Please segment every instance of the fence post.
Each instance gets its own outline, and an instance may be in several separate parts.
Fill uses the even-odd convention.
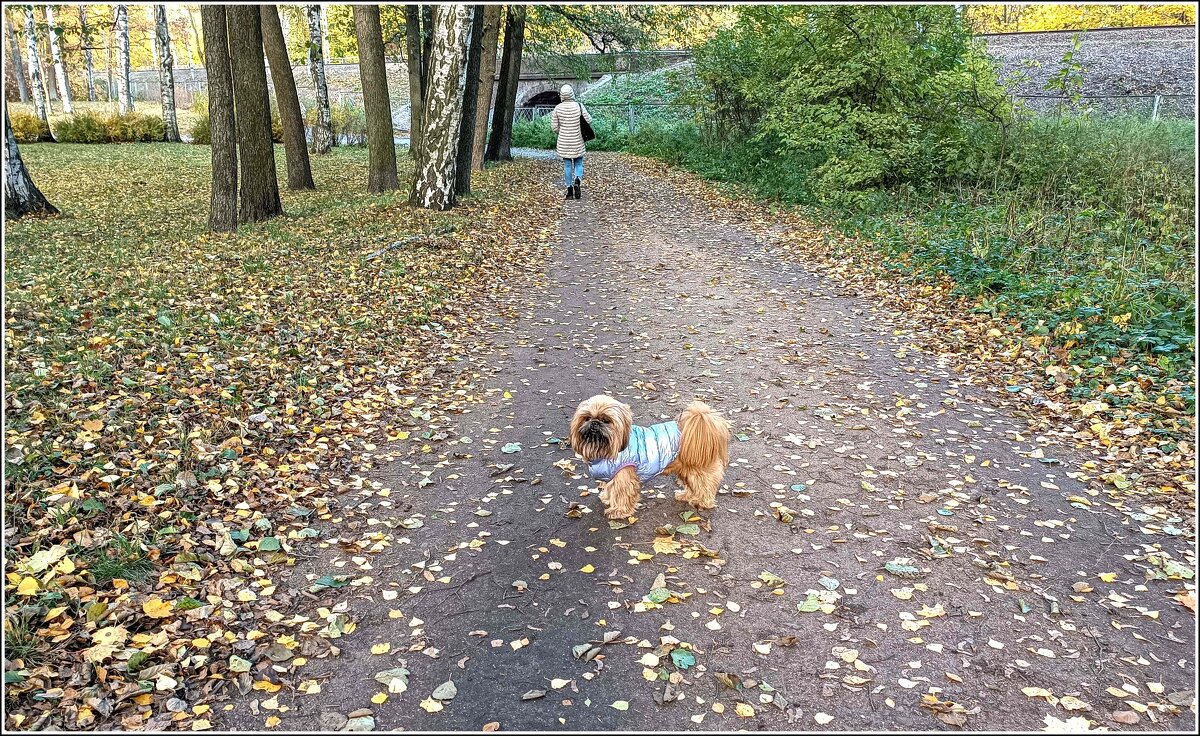
[[[1156,123],[1158,119],[1160,103],[1161,99],[1161,95],[1156,94],[1154,98],[1152,114],[1152,123]]]
[[[629,131],[630,135],[635,134],[635,121],[632,103],[627,105],[628,123]]]

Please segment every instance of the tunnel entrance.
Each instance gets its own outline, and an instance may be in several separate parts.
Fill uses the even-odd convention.
[[[561,100],[558,90],[547,90],[534,95],[525,101],[522,107],[530,108],[543,107],[555,107]]]

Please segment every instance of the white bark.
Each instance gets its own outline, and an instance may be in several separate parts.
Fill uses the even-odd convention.
[[[330,49],[328,37],[328,20],[327,5],[319,4],[320,12],[321,36],[322,52],[322,56],[325,60],[330,58]]]
[[[52,60],[54,67],[59,96],[63,104],[63,111],[68,114],[73,114],[73,105],[70,87],[58,40],[58,35],[56,31],[52,7],[48,5],[44,7],[48,29],[48,37]]]
[[[94,73],[92,52],[91,45],[92,42],[87,21],[85,6],[81,5],[78,9],[79,15],[81,34],[81,43],[83,49],[85,64],[85,83],[89,101],[96,101],[95,87],[93,77]]]
[[[123,115],[133,111],[134,105],[130,83],[130,51],[128,14],[127,5],[115,5],[115,26],[118,49],[117,69],[118,111]]]
[[[454,191],[456,158],[462,114],[462,99],[466,81],[465,40],[470,26],[467,6],[460,4],[434,6],[433,12],[433,32],[428,81],[423,114],[424,131],[421,149],[418,154],[411,202],[420,207],[442,210],[452,207],[455,201]]]
[[[325,58],[323,50],[326,37],[322,30],[321,17],[324,5],[306,5],[309,34],[308,60],[315,91],[317,110],[317,119],[312,141],[313,151],[318,154],[329,153],[333,143],[331,113],[325,70]]]
[[[57,209],[49,203],[33,182],[20,155],[6,107],[4,113],[5,135],[3,150],[5,193],[5,219],[15,219],[33,212],[58,213]]]
[[[27,62],[34,101],[35,111],[39,118],[47,122],[49,117],[46,96],[42,78],[41,65],[37,50],[36,29],[32,5],[26,7],[25,14],[25,35],[27,55]]]
[[[165,5],[155,5],[153,9],[156,26],[157,45],[161,50],[161,65],[159,70],[160,92],[162,108],[162,114],[165,126],[165,138],[167,142],[181,142],[177,122],[173,73],[173,58],[167,21]]]

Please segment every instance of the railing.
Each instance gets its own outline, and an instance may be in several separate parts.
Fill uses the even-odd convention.
[[[1062,95],[1014,95],[1012,100],[1030,111],[1041,114],[1052,114],[1065,112],[1111,114],[1135,113],[1149,116],[1153,123],[1164,117],[1189,118],[1194,116],[1196,97],[1192,95],[1173,95],[1087,95],[1076,98]]]

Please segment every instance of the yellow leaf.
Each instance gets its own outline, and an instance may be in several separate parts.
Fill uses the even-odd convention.
[[[158,597],[153,597],[143,603],[142,608],[143,612],[151,618],[164,618],[172,616],[172,605]]]
[[[100,432],[104,427],[104,423],[99,420],[90,420],[83,423],[83,428],[90,432]]]
[[[268,728],[273,728],[277,726],[281,723],[281,719],[279,717],[272,715],[266,719],[265,723]]]
[[[585,573],[592,573],[595,569],[593,565],[588,564],[581,568],[580,572]]]
[[[17,594],[23,596],[32,596],[38,594],[41,587],[39,583],[35,578],[26,576],[21,581],[17,588]]]
[[[1116,581],[1117,577],[1116,573],[1110,573],[1102,573],[1098,574],[1098,578],[1107,583],[1113,583]]]
[[[754,716],[755,712],[752,706],[746,703],[740,702],[735,705],[735,711],[740,717],[749,718]]]
[[[433,713],[441,711],[445,708],[442,703],[430,697],[420,702],[420,707],[429,713]]]
[[[388,694],[386,693],[380,692],[371,697],[371,702],[378,705],[386,702],[388,698]]]
[[[253,682],[253,689],[260,690],[272,693],[279,691],[282,685],[271,682],[268,680],[261,680]]]
[[[383,642],[371,646],[370,650],[373,655],[380,655],[387,654],[391,649],[391,644],[387,642]]]

